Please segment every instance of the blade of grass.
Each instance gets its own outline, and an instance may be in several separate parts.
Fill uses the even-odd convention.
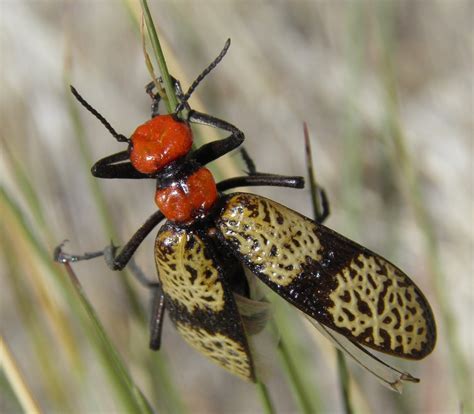
[[[278,351],[287,375],[301,412],[305,414],[309,414],[320,411],[315,406],[314,402],[316,395],[315,389],[312,390],[312,399],[307,392],[308,384],[300,375],[301,370],[297,366],[294,361],[292,355],[294,356],[298,353],[293,352],[294,346],[288,344],[287,339],[289,335],[287,335],[288,331],[285,329],[285,338],[281,338],[278,347]],[[278,321],[279,329],[281,329],[281,320],[279,317]]]
[[[110,377],[115,383],[117,388],[120,389],[120,395],[125,406],[130,412],[145,413],[153,413],[150,405],[140,390],[134,383],[121,359],[119,355],[108,338],[102,325],[89,302],[78,279],[69,263],[65,263],[64,265],[75,290],[86,313],[94,331],[95,345],[99,347],[101,352],[99,354],[106,366],[113,369],[111,373]]]
[[[145,27],[144,29],[145,24],[143,12],[141,16],[140,27],[140,32],[142,44],[142,49],[145,61],[146,66],[151,78],[155,84],[158,93],[162,99],[167,99],[166,91],[162,89],[161,85],[158,81],[155,73],[154,68],[148,53],[146,45]]]
[[[154,370],[160,373],[159,382],[161,386],[165,387],[168,392],[160,392],[161,396],[167,400],[162,403],[171,407],[183,407],[169,374],[166,369],[162,354],[153,353],[151,362],[143,366],[144,371],[147,372],[151,384],[157,382],[151,378],[156,377]],[[110,219],[111,215],[107,206],[103,192],[97,180],[89,174],[89,183],[94,196],[95,203],[100,214],[105,234],[109,235],[112,239],[117,240],[118,238],[114,230],[114,226]],[[93,165],[90,148],[74,102],[69,96],[70,112],[81,149],[82,158],[85,165]],[[125,270],[120,273],[124,276],[119,278],[122,282],[130,302],[133,313],[137,318],[144,330],[148,327],[144,308],[137,296],[130,283],[129,272]],[[144,352],[152,352],[147,349]],[[90,170],[87,167],[86,171]]]
[[[229,176],[241,174],[242,170],[242,163],[240,157],[225,157],[216,160],[208,166],[212,172],[217,182]],[[216,129],[211,128],[206,131],[206,138],[201,135],[199,131],[195,131],[193,148],[203,143],[213,141],[219,139],[219,135]],[[131,0],[124,0],[125,7],[137,30],[139,33],[140,21],[140,14],[135,3]],[[161,46],[161,49],[168,49],[168,55],[167,60],[173,59],[174,66],[178,73],[182,74],[184,71],[176,60],[172,54],[172,50],[166,47],[166,44],[163,39],[159,43],[165,47]],[[194,104],[192,109],[196,109],[202,112],[207,112],[203,106],[199,99],[199,95],[193,94],[193,100]],[[186,80],[181,74],[180,79],[184,85]],[[167,67],[160,69],[167,72]],[[184,111],[183,109],[183,115],[185,115]]]
[[[303,126],[304,132],[307,171],[310,181],[310,187],[312,202],[313,213],[314,217],[321,217],[323,212],[321,207],[322,205],[321,193],[318,189],[318,184],[316,179],[315,170],[313,166],[311,147],[308,128],[305,122]],[[350,395],[350,388],[349,384],[350,380],[350,376],[347,367],[344,355],[340,350],[336,350],[337,355],[338,373],[340,389],[341,394],[345,411],[348,414],[352,414],[353,412]]]
[[[256,384],[257,389],[260,396],[260,398],[263,404],[264,412],[267,414],[274,414],[275,412],[268,390],[265,384],[259,381]]]
[[[38,414],[42,412],[31,391],[28,386],[24,376],[21,372],[12,353],[4,339],[5,338],[0,338],[0,359],[2,368],[19,402],[25,413],[34,414]]]
[[[77,104],[71,93],[67,93],[66,97],[68,108],[68,112],[72,121],[76,139],[79,146],[81,156],[84,166],[83,171],[89,172],[90,167],[94,164],[91,148],[85,135],[85,132],[80,118]],[[105,233],[109,239],[114,240],[119,239],[115,229],[107,203],[100,186],[99,180],[88,173],[87,175],[88,183],[92,193],[96,207],[98,210]],[[123,276],[118,278],[128,298],[133,314],[140,320],[144,321],[146,319],[143,307],[131,285],[128,271],[124,270],[119,273]],[[65,71],[65,89],[69,91],[69,77]]]
[[[149,353],[150,357],[145,359],[142,366],[143,370],[147,375],[150,385],[159,397],[160,403],[163,407],[168,407],[170,413],[177,410],[182,413],[185,412],[183,404],[175,387],[166,366],[164,359],[164,352],[153,353],[147,349],[144,351]],[[88,174],[88,180],[95,203],[100,215],[105,234],[109,237],[114,240],[118,239],[108,206],[102,189],[97,179]],[[84,171],[88,171],[93,162],[90,146],[85,136],[84,128],[79,116],[77,104],[72,98],[71,94],[67,94],[69,113],[73,122],[76,137],[78,138],[81,154],[84,166]],[[119,278],[127,295],[132,309],[132,313],[143,329],[148,329],[147,319],[144,308],[130,283],[129,273],[126,269],[119,273],[124,276]],[[69,72],[65,70],[64,78],[66,79],[65,85],[68,85]],[[129,14],[136,25],[133,13]]]
[[[20,161],[14,157],[13,153],[8,147],[7,142],[3,142],[5,150],[5,155],[4,159],[8,164],[14,180],[15,188],[19,190],[32,215],[33,221],[32,226],[41,237],[51,243],[52,239],[50,228],[47,224],[43,209],[37,191],[37,187],[33,184],[29,174],[27,174],[24,167]],[[52,306],[45,306],[46,312],[49,316],[50,321],[61,340],[75,371],[80,372],[82,371],[80,362],[79,351],[70,326],[60,311]],[[39,334],[38,329],[37,313],[28,311],[31,307],[32,302],[31,298],[24,298],[22,292],[26,292],[25,288],[15,287],[25,278],[21,275],[18,277],[12,276],[11,282],[14,290],[16,293],[17,301],[33,331]],[[43,303],[53,303],[52,292],[42,284],[41,278],[36,278],[34,292],[40,297]],[[39,354],[39,360],[47,364],[48,357],[41,351],[47,351],[40,339],[37,335],[33,335],[34,341],[37,346],[35,349]],[[17,256],[13,253],[7,256],[7,262],[12,270],[14,266],[10,261]],[[2,232],[2,236],[6,236],[7,231],[6,226],[0,226]],[[5,244],[4,252],[12,247]],[[5,242],[4,237],[2,237],[2,242]]]
[[[147,0],[140,0],[150,41],[154,52],[154,56],[158,65],[164,85],[167,97],[168,98],[165,102],[168,112],[172,113],[178,104],[174,89],[161,46],[153,20],[153,19],[149,10]]]
[[[15,310],[18,314],[22,322],[21,326],[34,353],[34,359],[38,362],[42,375],[43,393],[47,395],[50,402],[54,402],[56,410],[72,410],[67,397],[67,385],[59,371],[60,367],[55,364],[57,356],[52,354],[51,350],[54,345],[55,336],[44,335],[44,326],[42,318],[49,318],[53,325],[55,319],[49,317],[49,311],[38,312],[38,302],[43,303],[44,299],[38,299],[39,292],[35,285],[30,280],[40,279],[40,276],[35,277],[35,269],[30,266],[26,253],[18,254],[22,249],[22,244],[13,231],[9,231],[0,224],[0,261],[4,258],[6,282],[11,290],[11,298],[15,304]],[[84,370],[77,353],[73,353],[73,358],[69,358],[75,371],[81,374]],[[56,330],[59,337],[62,331]],[[40,305],[42,309],[46,309],[45,305]],[[68,347],[69,341],[64,341]],[[8,335],[5,331],[4,335]]]
[[[32,246],[39,248],[33,250],[40,262],[47,267],[52,266],[52,260],[35,235],[33,231],[33,227],[25,218],[21,211],[19,206],[1,185],[0,187],[0,206],[1,216],[5,223],[9,223],[13,220],[14,224],[8,226],[18,230],[31,247]],[[50,320],[61,341],[62,345],[66,350],[71,362],[76,369],[79,365],[79,353],[75,339],[70,326],[67,322],[62,311],[55,307],[50,306],[45,309],[49,314]],[[48,273],[47,280],[38,281],[35,287],[41,296],[49,303],[54,302],[51,295],[58,292],[49,292],[46,287],[49,283],[57,288],[61,294],[67,291],[65,284],[60,275]],[[6,231],[9,231],[6,225]]]
[[[149,361],[143,364],[143,369],[147,374],[150,384],[160,398],[160,404],[164,409],[168,408],[170,412],[177,411],[184,413],[184,407],[178,393],[175,389],[164,360],[164,352],[156,353],[150,353],[150,357],[143,360]],[[89,175],[89,181],[104,227],[105,233],[115,239],[117,238],[114,230],[114,226],[110,219],[111,215],[108,210],[103,193],[96,179]],[[68,95],[70,112],[75,128],[77,137],[78,137],[85,166],[88,166],[83,170],[87,171],[93,162],[91,154],[90,148],[85,137],[84,130],[78,116],[77,107],[72,100],[70,95]],[[126,277],[120,278],[123,282],[134,312],[144,329],[148,326],[145,322],[145,318],[143,309]],[[138,22],[134,13],[129,13],[134,23],[138,29]],[[130,5],[125,3],[126,8],[130,11]],[[174,88],[171,88],[171,92],[174,97]],[[150,24],[146,25],[149,31]],[[158,46],[161,51],[161,49],[158,40]],[[129,274],[125,269],[124,273]],[[168,80],[170,80],[169,73]]]
[[[35,188],[31,181],[30,177],[26,172],[19,160],[14,155],[10,148],[9,142],[2,137],[0,139],[3,151],[4,151],[4,159],[8,164],[8,168],[12,173],[15,180],[16,186],[21,192],[38,226],[41,230],[42,234],[46,234],[49,236],[50,234],[37,192],[36,193]]]
[[[351,394],[349,373],[345,357],[340,350],[336,350],[337,358],[338,371],[340,391],[342,396],[344,411],[347,414],[352,414],[354,411],[352,407],[351,398]]]
[[[344,147],[344,162],[342,166],[342,193],[346,218],[345,223],[345,228],[350,230],[349,233],[357,233],[360,221],[362,185],[362,150],[363,146],[360,121],[357,108],[362,83],[361,74],[365,59],[363,47],[367,42],[366,24],[363,19],[366,13],[364,4],[360,2],[351,2],[346,12],[347,27],[345,52],[348,60],[347,79],[345,87],[346,95],[344,107],[343,135],[342,140]]]
[[[396,81],[393,61],[395,42],[394,27],[393,29],[394,15],[393,5],[390,1],[378,4],[378,23],[382,41],[382,59],[381,75],[386,95],[386,121],[387,137],[394,144],[393,159],[393,168],[400,171],[407,189],[408,199],[415,214],[416,220],[424,238],[427,261],[435,290],[436,297],[446,333],[444,338],[447,342],[452,373],[460,399],[466,412],[472,412],[474,408],[472,404],[472,378],[467,359],[464,355],[458,340],[457,326],[456,319],[449,303],[447,292],[449,291],[446,276],[442,269],[438,243],[428,211],[422,196],[418,176],[412,159],[407,148],[406,140],[400,120]]]
[[[64,410],[71,401],[65,400],[66,392],[58,389],[63,383],[56,381],[56,373],[52,371],[53,365],[48,356],[48,346],[42,342],[41,330],[37,328],[41,325],[30,319],[39,313],[28,311],[31,301],[21,299],[25,294],[25,289],[18,290],[17,302],[21,308],[31,332],[35,350],[38,354],[38,359],[42,365],[45,376],[49,372],[49,383],[44,385],[51,386],[51,392],[56,396],[52,400],[59,404]],[[32,210],[34,222],[32,228],[40,228],[35,234],[41,234],[52,245],[53,238],[51,234],[50,227],[45,225],[45,219],[37,193],[28,175],[24,173],[22,165],[12,158],[12,152],[7,152],[7,160],[10,164],[17,187],[21,192],[26,201],[26,205]],[[145,365],[151,376],[158,376],[159,381],[153,381],[156,386],[159,382],[164,388],[163,392],[158,394],[163,396],[162,400],[164,404],[168,403],[169,407],[181,407],[180,412],[185,412],[167,374],[161,355],[154,354]],[[71,372],[80,373],[84,371],[80,362],[77,350],[71,348],[75,348],[77,342],[73,340],[66,340],[72,335],[63,335],[64,329],[59,328],[57,337],[67,341],[63,347],[69,352],[74,368]],[[110,217],[105,206],[104,198],[99,187],[95,186],[94,191],[97,197],[102,217],[106,220],[104,227],[109,230],[114,228],[108,217]],[[35,290],[38,296],[42,292],[43,302],[51,303],[44,308],[54,312],[55,306],[51,305],[52,301],[46,297],[50,292],[37,286]],[[54,325],[61,321],[70,330],[70,325],[64,319],[56,317],[49,318]],[[13,288],[22,279],[12,276]],[[87,147],[84,152],[88,154]],[[40,278],[37,278],[39,284]]]
[[[320,405],[320,400],[316,388],[304,374],[307,365],[302,359],[296,345],[292,339],[292,334],[294,323],[289,320],[286,304],[281,303],[274,294],[274,298],[273,302],[275,315],[273,319],[271,329],[277,337],[279,332],[282,333],[278,346],[278,353],[295,398],[301,412],[307,414],[322,411]]]
[[[87,315],[82,312],[77,301],[77,297],[70,288],[59,266],[53,263],[49,253],[35,236],[20,207],[7,192],[4,188],[0,186],[0,205],[2,209],[14,222],[17,228],[18,236],[23,238],[28,244],[31,251],[47,270],[47,275],[51,280],[51,285],[59,287],[63,296],[67,301],[81,317],[84,324],[92,324],[92,328],[88,330],[97,355],[103,362],[102,366],[115,386],[117,395],[124,405],[129,408],[132,412],[149,413],[151,410],[139,391],[133,384],[119,357],[117,352],[112,346],[105,332],[95,316],[89,304],[81,292],[77,292],[82,300],[82,306],[88,311]]]
[[[154,25],[153,20],[148,7],[147,0],[141,0],[141,3],[149,36],[155,54],[155,58],[158,64],[165,88],[166,94],[168,98],[167,103],[168,112],[172,112],[177,105],[178,104],[167,66],[161,47],[155,26]],[[260,382],[257,382],[256,386],[265,411],[266,413],[271,414],[275,412],[267,389],[264,383]]]

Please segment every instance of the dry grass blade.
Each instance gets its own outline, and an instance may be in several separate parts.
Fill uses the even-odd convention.
[[[39,406],[35,400],[27,383],[23,374],[21,373],[19,368],[12,353],[4,339],[5,338],[0,338],[0,360],[2,363],[2,368],[18,399],[24,412],[32,414],[39,414],[42,412]]]

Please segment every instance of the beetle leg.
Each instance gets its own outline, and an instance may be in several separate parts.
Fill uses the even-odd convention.
[[[150,96],[152,100],[151,111],[151,117],[153,118],[159,115],[159,104],[162,98],[159,93],[152,92],[156,86],[154,81],[152,81],[146,85],[145,88],[146,93]],[[176,96],[181,103],[184,98],[184,94],[181,87],[180,82],[175,78],[171,75],[171,80],[173,84]],[[187,102],[182,105],[183,109],[190,110],[189,106]],[[157,81],[161,84],[163,82],[160,76]]]
[[[74,262],[84,260],[88,260],[96,257],[103,256],[109,268],[113,270],[122,270],[130,261],[137,248],[154,228],[164,219],[164,215],[159,210],[149,217],[145,223],[140,227],[122,249],[120,253],[116,256],[117,247],[112,243],[101,251],[76,255],[68,254],[62,251],[63,243],[54,249],[54,260],[62,263],[69,262]],[[139,276],[135,275],[140,282],[143,283]],[[147,285],[150,283],[146,282],[143,284]]]
[[[216,159],[238,147],[245,139],[243,132],[233,125],[227,122],[210,115],[191,110],[188,117],[189,122],[205,125],[231,132],[231,134],[226,138],[208,143],[196,150],[191,154],[191,158],[197,161],[200,165],[204,165]]]
[[[135,169],[130,162],[121,162],[129,159],[129,153],[127,149],[126,151],[122,151],[103,158],[96,162],[91,169],[92,175],[99,178],[103,178],[132,179],[154,178],[149,175],[141,173]]]
[[[145,223],[138,229],[132,237],[125,245],[117,256],[114,254],[117,248],[112,244],[104,249],[104,257],[109,267],[113,270],[121,270],[127,265],[138,247],[148,235],[164,218],[163,212],[157,211],[149,217]]]
[[[329,202],[327,195],[324,189],[318,185],[316,189],[319,193],[319,198],[321,206],[321,213],[314,218],[316,222],[321,224],[326,220],[330,213],[330,209]]]
[[[53,260],[60,263],[67,263],[88,260],[98,257],[103,256],[104,252],[103,251],[91,252],[87,252],[81,255],[69,254],[64,252],[62,249],[65,244],[68,240],[65,240],[54,249],[53,254]]]
[[[217,186],[218,191],[225,191],[236,187],[255,186],[274,186],[294,188],[304,188],[304,178],[296,176],[284,176],[268,174],[256,174],[254,175],[236,177],[224,180],[218,183]]]
[[[165,306],[164,295],[160,283],[155,280],[152,280],[147,277],[132,257],[127,266],[137,280],[145,287],[151,291],[151,311],[149,323],[150,338],[149,343],[149,347],[153,350],[159,350],[161,343],[161,337],[163,321],[165,310]]]
[[[255,164],[253,160],[250,156],[247,151],[244,147],[241,147],[240,150],[241,155],[247,169],[246,173],[250,176],[258,175],[259,176],[268,176],[281,177],[280,175],[276,174],[260,172],[257,172]],[[299,178],[301,177],[296,177]],[[275,184],[270,184],[273,185]],[[287,186],[286,184],[285,187]],[[300,187],[295,187],[298,188]]]
[[[152,309],[150,323],[150,338],[149,347],[153,350],[159,350],[161,343],[161,339],[163,320],[164,315],[165,311],[165,306],[164,295],[162,290],[159,285],[152,288]]]

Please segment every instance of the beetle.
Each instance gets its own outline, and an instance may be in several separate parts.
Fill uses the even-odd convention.
[[[244,134],[234,125],[210,115],[192,110],[187,101],[198,84],[223,58],[231,44],[229,39],[222,52],[198,77],[184,95],[178,80],[172,79],[179,103],[173,114],[163,115],[158,113],[160,98],[152,83],[145,88],[152,98],[152,119],[137,127],[130,138],[120,134],[71,86],[71,91],[80,103],[100,121],[118,141],[128,144],[128,149],[96,161],[91,173],[98,178],[135,179],[156,179],[155,201],[158,209],[133,236],[117,255],[117,248],[112,245],[100,252],[69,256],[59,245],[55,252],[55,259],[61,262],[81,260],[104,255],[108,265],[114,270],[124,269],[143,240],[162,220],[167,219],[156,235],[154,253],[159,282],[139,279],[153,291],[155,299],[152,312],[150,347],[155,350],[160,348],[161,328],[165,309],[176,328],[188,343],[220,366],[245,380],[256,381],[257,377],[247,337],[249,329],[237,306],[236,297],[249,298],[249,287],[244,271],[245,267],[287,301],[302,312],[339,347],[392,388],[397,390],[402,380],[417,381],[414,377],[389,366],[368,351],[365,347],[399,357],[418,360],[425,357],[433,350],[436,340],[436,325],[430,306],[422,292],[404,272],[382,257],[321,224],[328,212],[327,201],[323,196],[325,212],[314,221],[274,201],[254,194],[238,192],[226,194],[227,190],[243,186],[277,186],[299,188],[304,186],[304,178],[258,173],[247,156],[249,174],[224,180],[216,184],[206,165],[240,146],[244,140]],[[229,132],[229,136],[192,150],[191,123],[203,124]]]

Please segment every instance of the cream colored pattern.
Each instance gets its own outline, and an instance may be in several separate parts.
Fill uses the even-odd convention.
[[[246,380],[252,380],[252,373],[248,357],[242,345],[235,341],[219,333],[211,334],[205,330],[200,328],[193,328],[192,326],[178,322],[176,326],[178,330],[186,341],[193,347],[219,365],[234,374]]]
[[[382,347],[384,340],[380,332],[385,331],[391,340],[389,346],[392,351],[401,346],[404,354],[409,355],[414,351],[421,351],[427,340],[427,327],[422,308],[417,301],[418,296],[415,290],[415,286],[399,271],[395,267],[378,257],[368,256],[361,254],[356,258],[352,260],[349,266],[336,275],[338,286],[329,296],[335,305],[328,309],[334,323],[337,327],[349,329],[354,337],[360,336],[367,328],[372,328],[372,335],[366,338],[365,342]],[[358,301],[365,303],[370,310],[371,316],[361,312],[358,308]],[[377,310],[379,301],[383,301],[383,310],[380,315]],[[351,321],[344,309],[356,317]],[[375,288],[368,280],[369,274],[374,282]],[[389,283],[387,290],[383,294],[384,286]],[[355,271],[355,275],[351,277],[350,270]],[[342,297],[350,298],[348,302],[343,300]],[[356,293],[360,294],[360,299],[356,298]],[[356,262],[362,262],[361,266]]]
[[[224,309],[224,290],[222,284],[218,279],[219,275],[218,271],[211,260],[205,257],[205,247],[201,239],[194,234],[183,231],[163,231],[158,234],[155,244],[155,257],[160,281],[164,292],[185,307],[190,314],[196,309],[207,310],[218,312]],[[190,248],[185,248],[190,237],[194,237],[194,245]]]
[[[238,243],[237,249],[251,264],[258,267],[258,271],[280,286],[288,286],[303,270],[302,266],[309,260],[318,261],[322,257],[320,253],[321,245],[315,233],[316,225],[297,213],[273,201],[251,194],[236,194],[228,200],[225,210],[221,213],[221,220],[218,224],[219,229],[227,240]]]

